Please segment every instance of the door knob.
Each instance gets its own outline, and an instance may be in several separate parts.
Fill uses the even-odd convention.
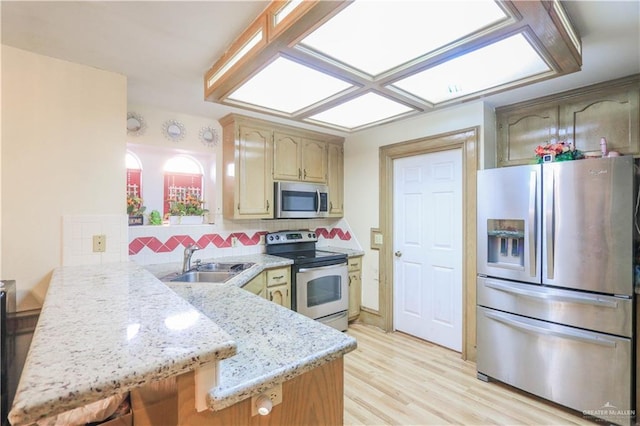
[[[394,253],[396,257],[400,257],[402,256],[402,252],[401,251],[397,251]]]

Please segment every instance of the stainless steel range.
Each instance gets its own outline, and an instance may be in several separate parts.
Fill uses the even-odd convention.
[[[291,283],[292,287],[292,309],[302,314],[342,331],[346,331],[348,326],[348,279],[347,258],[345,254],[316,249],[317,236],[314,232],[307,230],[302,231],[282,231],[266,235],[266,253],[288,258],[293,260]]]

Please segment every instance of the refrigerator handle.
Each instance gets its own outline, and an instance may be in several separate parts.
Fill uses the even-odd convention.
[[[555,198],[555,171],[553,168],[549,168],[551,173],[550,172],[549,182],[545,190],[545,213],[546,217],[545,224],[545,231],[547,262],[547,279],[554,279],[554,244]]]
[[[536,210],[537,180],[537,171],[533,170],[530,175],[529,190],[529,210],[528,231],[529,253],[529,268],[531,277],[535,277],[537,273],[536,256],[536,234],[535,236],[536,228]]]
[[[487,317],[517,329],[534,334],[541,335],[553,336],[565,339],[594,344],[602,346],[614,348],[617,346],[616,342],[597,335],[595,333],[583,332],[566,327],[562,330],[556,330],[527,323],[526,319],[520,320],[513,319],[498,311],[494,312],[487,311],[483,314]]]

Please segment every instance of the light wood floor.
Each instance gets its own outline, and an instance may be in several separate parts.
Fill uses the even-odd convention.
[[[573,412],[497,383],[486,383],[477,379],[475,363],[463,361],[459,353],[444,348],[398,332],[386,333],[379,329],[361,324],[352,324],[347,333],[358,340],[358,348],[345,356],[345,411],[344,420],[346,425],[575,425],[595,425]]]

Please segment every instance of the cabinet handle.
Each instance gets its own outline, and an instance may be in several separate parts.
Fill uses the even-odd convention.
[[[329,204],[329,210],[332,211],[333,209],[332,205],[332,201],[330,201]]]
[[[307,175],[306,169],[304,169],[304,174],[303,179],[306,179]]]
[[[298,179],[302,179],[301,178],[302,173],[300,167],[298,170]]]
[[[268,212],[270,207],[269,200],[266,200],[266,209]]]
[[[269,294],[270,298],[270,301],[273,301],[273,293],[271,293]]]
[[[240,203],[238,203],[237,208],[238,212],[240,209]]]
[[[281,276],[273,277],[274,280],[279,280],[284,278],[284,275],[279,275]]]

